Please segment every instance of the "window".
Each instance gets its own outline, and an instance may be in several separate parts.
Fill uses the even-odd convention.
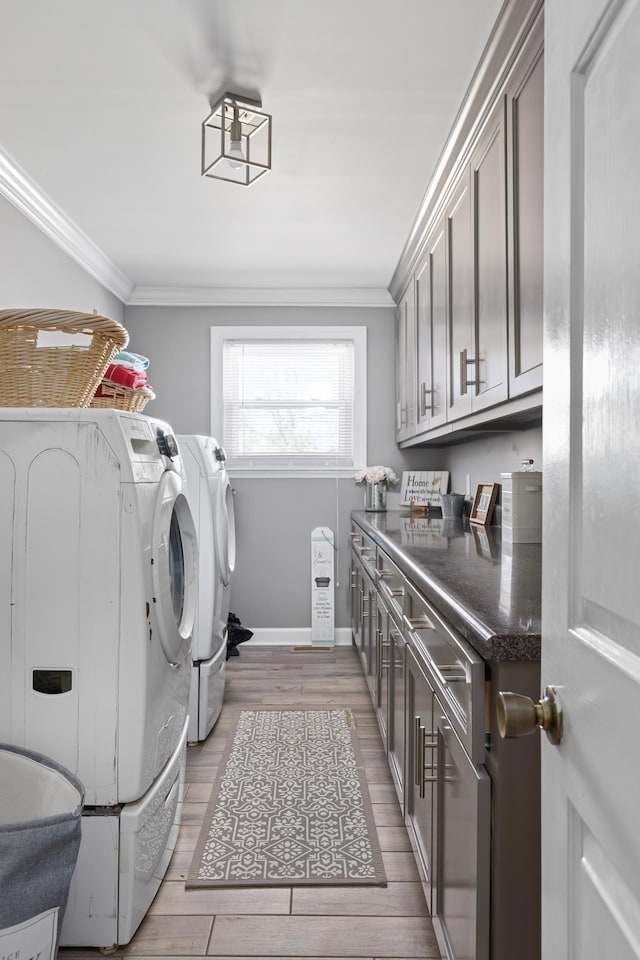
[[[349,474],[366,463],[366,327],[212,327],[212,434],[225,447],[230,471],[267,475],[321,475]]]

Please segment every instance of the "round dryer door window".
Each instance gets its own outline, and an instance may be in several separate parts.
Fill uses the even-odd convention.
[[[154,517],[152,556],[152,572],[156,625],[161,645],[169,662],[176,664],[182,662],[189,652],[194,624],[197,598],[197,548],[195,527],[189,506],[183,492],[182,478],[174,472],[168,471],[162,476]]]

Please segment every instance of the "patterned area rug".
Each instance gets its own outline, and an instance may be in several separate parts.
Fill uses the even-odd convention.
[[[365,776],[351,712],[345,709],[279,710],[241,710],[234,737],[217,777],[187,879],[186,887],[279,885],[368,884],[386,885],[386,881]]]

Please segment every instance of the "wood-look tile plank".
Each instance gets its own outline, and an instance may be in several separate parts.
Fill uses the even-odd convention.
[[[291,902],[291,887],[235,888],[205,888],[185,889],[184,882],[164,882],[150,909],[149,914],[181,916],[211,916],[223,914],[289,914]]]
[[[381,851],[385,872],[388,882],[397,881],[419,881],[420,877],[413,853],[406,851]]]
[[[282,958],[296,954],[302,957],[317,956],[325,958],[375,956],[418,958],[434,958],[440,956],[430,922],[424,917],[333,917],[315,917],[305,916],[271,917],[222,916],[215,919],[207,953],[211,956],[253,954],[260,943],[263,956]]]
[[[195,824],[201,824],[208,804],[204,802],[194,802],[184,801],[182,807],[182,825]]]
[[[147,914],[131,943],[123,948],[123,956],[147,956],[151,955],[183,957],[188,956],[201,956],[205,954],[213,922],[211,916],[160,916],[153,914]]]
[[[380,917],[423,916],[425,912],[425,902],[422,887],[419,882],[391,882],[385,887],[348,886],[308,888],[294,887],[293,892],[291,910],[292,914],[339,916],[375,916]]]
[[[372,802],[373,815],[376,826],[395,826],[404,827],[404,822],[401,810],[398,803],[392,803],[384,804]]]
[[[185,792],[185,802],[197,802],[207,804],[210,798],[212,786],[212,783],[188,783]]]
[[[390,773],[386,782],[374,783],[369,782],[368,787],[369,794],[372,802],[377,804],[398,803],[397,794],[393,785]]]
[[[184,884],[193,856],[193,852],[187,850],[175,851],[175,849],[172,857],[163,882],[164,883],[175,880],[181,880]],[[387,879],[397,879],[390,877],[387,871]],[[160,889],[162,890],[162,884]]]
[[[377,830],[378,839],[380,844],[381,851],[411,851],[411,846],[405,827],[378,827]]]

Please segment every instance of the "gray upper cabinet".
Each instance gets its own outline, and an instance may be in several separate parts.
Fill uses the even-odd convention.
[[[508,204],[511,270],[509,289],[510,396],[516,396],[542,387],[543,298],[543,25],[541,15],[507,84],[507,126],[509,173]]]
[[[467,166],[457,183],[447,208],[446,216],[448,264],[447,274],[448,284],[448,314],[450,349],[449,358],[449,381],[450,385],[448,421],[463,416],[472,412],[473,388],[468,384],[466,358],[474,358],[476,349],[474,305],[474,261],[472,203],[469,170]]]
[[[465,357],[465,383],[472,396],[472,408],[474,412],[504,401],[508,398],[507,232],[506,199],[505,106],[501,97],[484,127],[471,160],[475,267],[475,334],[474,355]]]
[[[520,0],[519,4],[505,5],[505,19],[478,80],[477,96],[465,105],[464,122],[446,149],[447,165],[433,180],[390,288],[397,295],[406,290],[398,305],[398,440],[403,446],[445,439],[468,427],[479,428],[499,418],[523,418],[527,423],[540,411],[542,400],[543,120],[543,17],[541,0]]]
[[[416,358],[416,306],[414,285],[412,280],[396,311],[396,438],[399,442],[415,435],[417,422],[417,400],[416,379],[417,375]]]
[[[445,219],[441,218],[431,232],[426,243],[422,261],[416,272],[415,285],[417,328],[418,395],[417,400],[417,431],[432,429],[447,422],[448,386],[448,320],[447,313],[448,293]]]

